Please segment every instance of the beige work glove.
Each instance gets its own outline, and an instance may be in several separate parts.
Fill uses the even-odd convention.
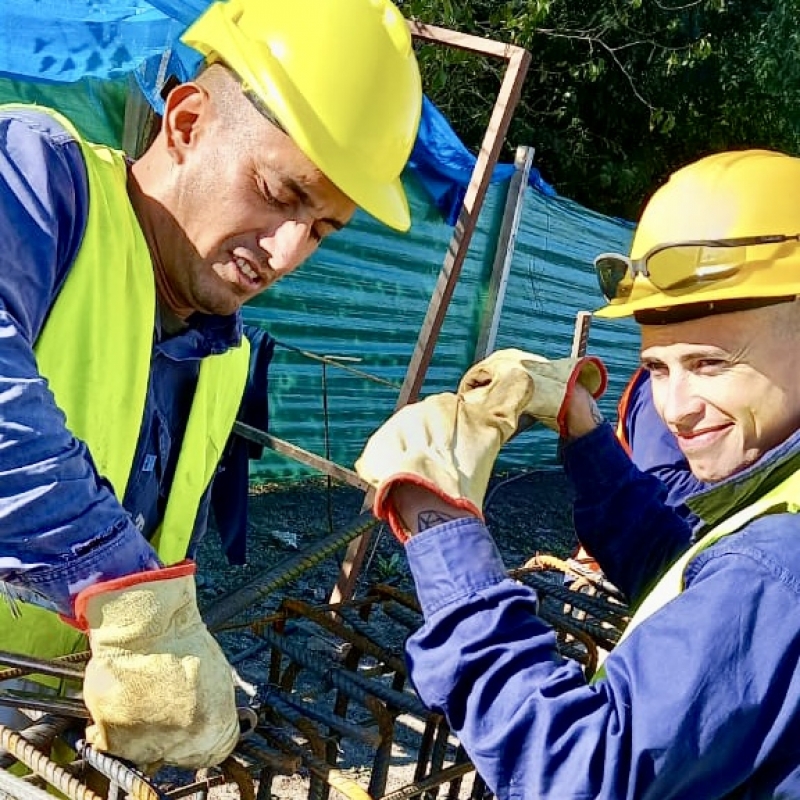
[[[376,490],[373,512],[377,518],[387,521],[401,543],[407,540],[409,533],[392,502],[391,489],[400,482],[411,483],[429,490],[450,504],[483,519],[482,504],[495,460],[501,447],[516,431],[519,416],[532,400],[533,388],[530,380],[520,380],[521,375],[507,373],[480,385],[462,386],[457,394],[449,393],[436,394],[400,409],[371,436],[354,466],[358,474]]]
[[[74,604],[77,623],[87,632],[92,653],[85,672],[83,694],[94,723],[87,728],[86,739],[91,745],[151,769],[163,763],[189,768],[216,766],[232,751],[240,737],[232,668],[200,617],[197,605],[194,579],[195,565],[187,561],[175,566],[97,584],[79,593]]]
[[[483,519],[482,505],[495,460],[501,447],[516,433],[537,419],[558,430],[566,401],[576,382],[580,381],[597,397],[605,390],[606,372],[601,362],[593,358],[550,360],[518,350],[504,350],[497,352],[470,368],[460,382],[457,393],[441,393],[401,408],[371,436],[355,465],[357,473],[376,490],[372,511],[377,518],[387,521],[398,540],[405,542],[410,534],[393,504],[391,490],[399,483],[411,483],[427,489],[448,503]]]
[[[505,385],[521,381],[530,386],[530,398],[520,416],[518,431],[528,427],[535,419],[566,437],[566,416],[572,392],[577,384],[583,385],[597,400],[604,392],[607,385],[607,372],[602,362],[594,357],[568,358],[549,360],[535,354],[516,349],[498,350],[474,365],[466,372],[459,385],[458,392],[465,392],[474,387],[493,382],[499,382]]]

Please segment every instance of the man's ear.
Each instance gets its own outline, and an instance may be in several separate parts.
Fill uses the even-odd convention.
[[[166,96],[162,126],[170,157],[179,163],[183,161],[187,152],[196,146],[198,137],[206,126],[211,115],[210,99],[205,88],[194,82],[180,83]]]

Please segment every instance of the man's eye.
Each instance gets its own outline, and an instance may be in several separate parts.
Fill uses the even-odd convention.
[[[265,193],[265,197],[268,203],[272,206],[276,208],[283,209],[290,207],[291,204],[282,200],[267,190]]]
[[[715,358],[710,358],[706,359],[699,359],[694,365],[696,370],[700,372],[717,372],[725,368],[726,363],[723,359]]]
[[[666,369],[665,365],[659,362],[642,362],[641,366],[645,371],[650,373],[651,375],[655,374],[664,373]]]
[[[290,204],[279,198],[276,194],[271,191],[268,185],[265,181],[259,181],[257,187],[258,194],[263,198],[266,203],[273,207],[282,209],[288,207]]]

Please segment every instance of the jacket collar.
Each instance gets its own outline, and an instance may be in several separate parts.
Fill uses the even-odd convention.
[[[710,527],[754,502],[800,469],[800,429],[782,443],[766,453],[746,469],[686,499],[686,505],[701,518],[702,524],[695,535],[701,535]]]
[[[241,312],[239,311],[233,314],[224,316],[196,313],[190,316],[185,327],[175,334],[166,335],[158,319],[156,325],[155,335],[156,341],[155,347],[162,352],[178,360],[202,358],[223,353],[241,344],[243,332]]]

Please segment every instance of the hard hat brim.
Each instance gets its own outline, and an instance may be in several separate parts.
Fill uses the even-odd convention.
[[[800,295],[800,254],[795,254],[782,258],[769,258],[742,264],[740,271],[731,277],[699,287],[695,286],[669,293],[658,290],[650,281],[640,275],[636,276],[630,298],[626,301],[612,301],[592,313],[595,317],[612,319],[633,316],[636,312],[657,309],[665,309],[702,302],[716,302],[758,297],[770,298]]]

